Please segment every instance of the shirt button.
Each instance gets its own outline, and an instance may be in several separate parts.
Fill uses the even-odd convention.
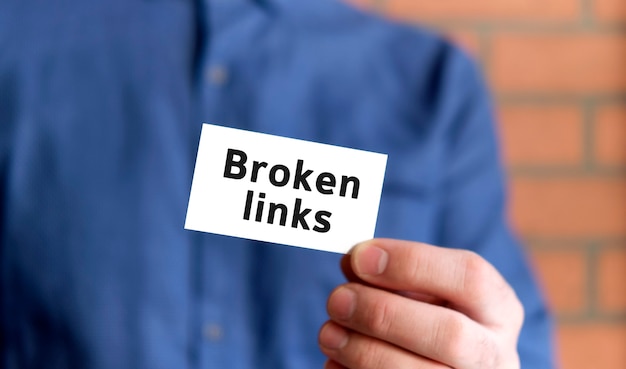
[[[223,331],[221,327],[217,324],[209,324],[204,327],[204,335],[206,339],[212,342],[216,342],[221,340],[223,336]]]
[[[227,68],[222,65],[211,65],[207,70],[206,74],[206,78],[210,84],[219,86],[225,84],[228,80],[228,72]]]

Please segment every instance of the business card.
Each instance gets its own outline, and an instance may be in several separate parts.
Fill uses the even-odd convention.
[[[387,159],[388,155],[207,124],[203,124],[185,222],[185,229],[345,254],[356,243],[372,238],[374,234]]]

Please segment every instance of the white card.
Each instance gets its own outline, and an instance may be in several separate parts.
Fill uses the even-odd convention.
[[[186,229],[339,253],[346,253],[356,243],[372,238],[374,234],[387,159],[387,155],[213,125],[203,124],[185,223]]]

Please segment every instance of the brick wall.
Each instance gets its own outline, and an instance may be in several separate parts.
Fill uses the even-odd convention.
[[[446,1],[388,0],[352,0],[362,6],[406,22],[426,24],[448,34],[477,57],[482,66],[496,96],[504,155],[510,173],[512,222],[524,239],[544,289],[558,320],[557,344],[562,369],[626,369],[626,0],[450,0]]]

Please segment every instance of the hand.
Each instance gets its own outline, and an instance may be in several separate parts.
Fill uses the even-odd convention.
[[[516,369],[520,367],[516,346],[524,315],[522,306],[513,290],[491,264],[473,252],[442,248],[413,242],[385,239],[375,239],[358,245],[342,259],[342,269],[350,282],[336,288],[329,297],[327,308],[330,319],[321,329],[319,339],[321,349],[329,358],[325,369],[390,369],[395,368]]]

